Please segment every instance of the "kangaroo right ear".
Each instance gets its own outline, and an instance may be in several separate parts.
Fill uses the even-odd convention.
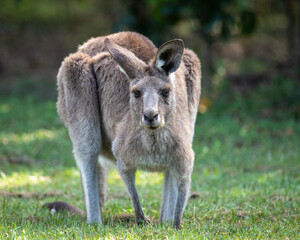
[[[155,62],[156,67],[162,70],[168,75],[177,70],[181,63],[183,53],[184,49],[184,44],[182,40],[180,39],[174,39],[163,44],[158,50],[156,55]]]
[[[126,49],[112,42],[107,38],[105,38],[104,42],[105,46],[110,54],[119,66],[122,72],[126,74],[129,78],[129,79],[133,79],[137,77],[141,72],[144,66],[146,66],[146,65],[143,61],[136,57],[133,53]]]

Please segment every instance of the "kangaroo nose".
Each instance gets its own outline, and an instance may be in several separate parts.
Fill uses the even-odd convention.
[[[154,122],[153,121],[158,119],[158,114],[156,113],[151,113],[149,114],[144,114],[144,119],[149,122],[152,123],[150,122]]]

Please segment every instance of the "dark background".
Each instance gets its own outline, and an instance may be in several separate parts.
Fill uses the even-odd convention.
[[[300,11],[300,1],[295,0],[168,0],[59,0],[0,0],[0,94],[17,96],[33,95],[40,99],[56,99],[55,81],[57,72],[62,59],[91,37],[127,30],[140,32],[150,38],[158,46],[164,42],[173,38],[182,38],[186,46],[194,50],[201,59],[203,76],[202,85],[202,100],[198,111],[203,113],[209,110],[222,113],[226,111],[233,114],[283,119],[288,118],[299,119],[300,115]]]

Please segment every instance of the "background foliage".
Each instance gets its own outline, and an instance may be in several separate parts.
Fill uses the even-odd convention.
[[[243,85],[247,90],[273,79],[277,75],[293,79],[299,87],[300,32],[299,1],[295,0],[213,0],[209,1],[199,0],[113,0],[109,1],[85,0],[46,0],[42,1],[26,0],[1,0],[0,17],[0,75],[9,80],[10,84],[14,85],[16,80],[26,77],[33,78],[39,81],[54,80],[61,61],[69,53],[75,51],[77,46],[93,36],[103,35],[119,31],[128,30],[137,31],[146,35],[158,45],[172,38],[181,38],[185,40],[186,46],[195,50],[199,55],[202,61],[203,71],[203,93],[213,101],[212,93],[217,94],[218,86],[225,81],[235,86]],[[8,88],[7,83],[1,90]]]

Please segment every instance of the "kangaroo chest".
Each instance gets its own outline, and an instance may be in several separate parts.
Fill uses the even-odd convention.
[[[135,145],[140,149],[136,149],[136,154],[137,153],[134,157],[134,161],[136,168],[149,171],[163,171],[171,166],[173,162],[172,150],[173,144],[168,133],[164,132],[159,133],[161,134],[144,135],[139,138],[139,144]]]
[[[112,148],[113,153],[116,158],[122,161],[122,165],[125,165],[127,168],[138,169],[149,171],[157,171],[161,172],[166,170],[173,166],[176,156],[176,145],[178,148],[178,144],[172,139],[175,139],[170,132],[166,129],[162,129],[156,132],[151,132],[142,129],[134,132],[124,132],[113,141]]]

